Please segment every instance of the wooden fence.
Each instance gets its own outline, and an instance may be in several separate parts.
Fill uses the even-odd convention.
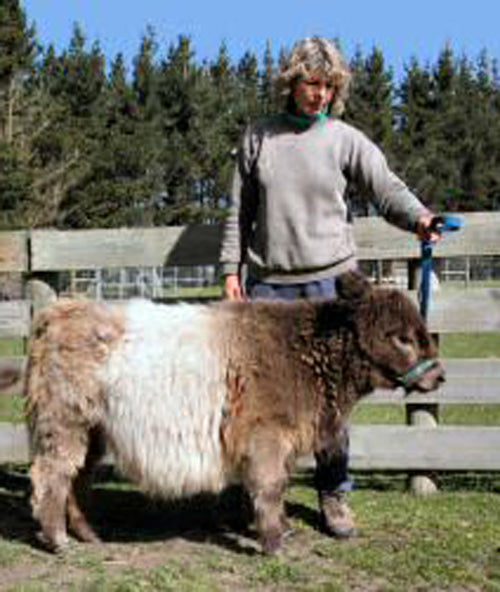
[[[220,228],[215,226],[164,227],[163,228],[71,231],[38,230],[0,233],[0,272],[21,272],[25,281],[26,299],[0,302],[0,338],[27,337],[32,312],[57,297],[54,280],[55,272],[103,268],[214,264],[217,260],[220,241]],[[425,472],[440,470],[500,470],[500,427],[439,426],[438,407],[442,404],[500,404],[500,351],[498,357],[480,360],[445,360],[448,381],[438,392],[424,395],[415,394],[403,399],[402,393],[378,392],[366,401],[371,404],[392,403],[406,405],[408,425],[380,426],[352,426],[352,467],[356,469],[403,470],[419,474],[415,482],[425,488],[431,483],[425,478]],[[500,288],[476,288],[473,283],[453,289],[443,289],[433,294],[428,325],[433,333],[457,332],[461,333],[500,332]],[[378,262],[395,260],[404,261],[408,268],[409,288],[413,285],[420,254],[419,244],[412,235],[401,231],[375,217],[356,220],[355,230],[360,260]],[[435,249],[435,256],[441,258],[500,255],[500,213],[471,213],[463,216],[465,224],[460,232],[446,237]],[[4,424],[0,430],[0,462],[27,460],[25,427]],[[416,292],[409,290],[410,295],[416,300]],[[19,364],[25,363],[22,357],[15,360]]]

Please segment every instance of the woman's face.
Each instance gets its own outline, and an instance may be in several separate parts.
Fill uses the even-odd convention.
[[[331,103],[333,96],[333,87],[331,82],[318,76],[311,76],[306,78],[301,78],[295,85],[293,93],[293,97],[298,111],[306,115],[315,115],[326,112],[329,104]]]

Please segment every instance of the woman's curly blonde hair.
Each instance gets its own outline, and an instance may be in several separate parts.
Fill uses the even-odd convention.
[[[344,111],[351,75],[348,65],[340,52],[334,43],[326,38],[318,37],[308,37],[296,42],[289,57],[283,65],[276,81],[277,90],[288,100],[287,106],[291,104],[294,85],[300,78],[314,76],[318,76],[332,82],[334,92],[331,107],[331,113],[340,114]]]

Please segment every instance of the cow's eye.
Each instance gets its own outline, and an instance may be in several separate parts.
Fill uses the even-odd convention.
[[[392,335],[392,339],[395,345],[398,349],[407,351],[413,349],[414,343],[410,337],[406,335]]]
[[[403,334],[396,330],[391,330],[387,332],[386,333],[386,338],[397,342],[401,344],[413,344],[413,341],[411,336],[407,334]]]

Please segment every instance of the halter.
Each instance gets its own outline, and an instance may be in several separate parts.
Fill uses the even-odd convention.
[[[419,378],[431,369],[437,366],[438,362],[433,359],[425,359],[418,362],[408,370],[408,372],[403,375],[397,377],[398,383],[406,389],[409,387],[414,380]]]

